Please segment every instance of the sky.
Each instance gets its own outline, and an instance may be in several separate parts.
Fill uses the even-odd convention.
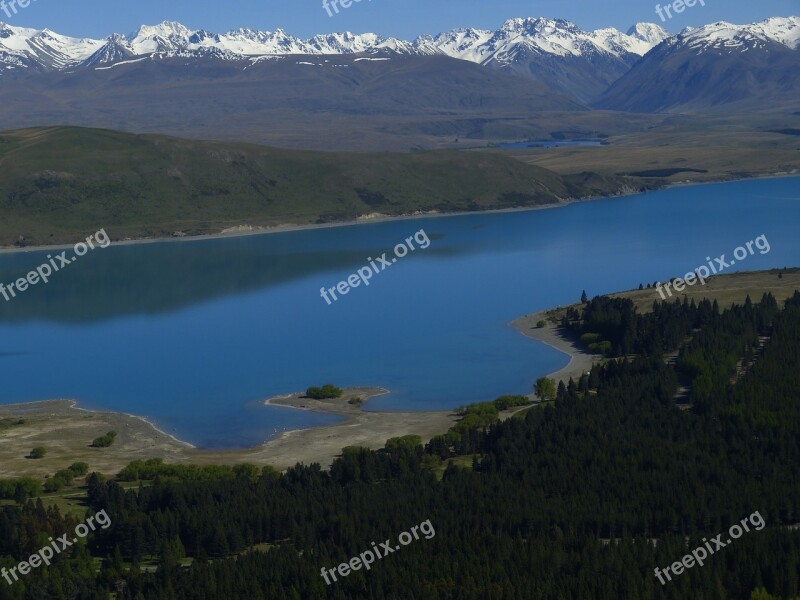
[[[202,29],[218,33],[241,27],[270,31],[280,28],[303,39],[319,33],[350,31],[357,33],[369,32],[406,39],[425,33],[433,34],[461,27],[496,29],[509,17],[530,17],[566,18],[586,30],[612,26],[625,32],[635,22],[655,22],[674,33],[688,26],[698,26],[722,20],[738,23],[749,23],[773,16],[800,15],[800,0],[698,0],[696,5],[664,21],[657,17],[654,0],[360,0],[330,16],[322,6],[322,0],[134,0],[30,0],[29,6],[0,14],[0,20],[11,25],[40,29],[47,28],[62,34],[77,37],[105,38],[112,33],[130,33],[143,24],[156,24],[166,20],[179,21],[191,29]]]

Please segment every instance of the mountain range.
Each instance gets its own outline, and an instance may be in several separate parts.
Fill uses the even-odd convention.
[[[144,25],[129,35],[114,34],[105,39],[73,38],[58,34],[48,29],[37,30],[0,23],[0,60],[3,71],[25,68],[62,69],[117,63],[121,60],[144,56],[217,56],[225,58],[256,57],[274,55],[312,55],[347,54],[386,50],[402,54],[430,55],[439,54],[483,64],[493,61],[506,65],[520,47],[560,56],[583,56],[588,54],[603,53],[625,60],[632,55],[641,56],[670,35],[655,24],[637,24],[625,34],[612,28],[588,32],[565,20],[522,18],[507,20],[498,31],[475,29],[459,29],[434,36],[421,36],[411,42],[369,33],[357,35],[349,32],[318,35],[306,40],[295,37],[280,29],[273,32],[248,29],[238,29],[222,34],[199,30],[194,31],[177,22],[166,21],[156,26]]]
[[[385,52],[414,56],[441,55],[485,65],[502,71],[530,75],[551,87],[586,102],[604,91],[642,56],[670,35],[656,24],[639,23],[624,34],[613,27],[585,32],[569,21],[538,18],[517,18],[508,20],[496,31],[470,28],[453,30],[433,36],[425,35],[411,41],[383,37],[375,34],[332,33],[303,40],[281,30],[263,31],[241,28],[222,34],[190,29],[180,23],[167,21],[155,26],[144,25],[129,35],[114,34],[104,39],[80,39],[61,35],[47,29],[39,30],[0,25],[0,73],[27,71],[42,72],[105,67],[139,61],[143,58],[160,59],[173,57],[212,58],[237,61],[245,58],[254,63],[269,57],[333,55]]]
[[[654,23],[637,23],[625,33],[612,28],[585,31],[565,19],[510,18],[498,30],[460,29],[407,41],[373,34],[336,33],[301,39],[285,32],[238,29],[222,34],[190,29],[175,21],[143,26],[129,35],[114,34],[104,39],[72,38],[52,31],[22,28],[0,23],[0,128],[52,125],[77,125],[215,139],[237,139],[303,148],[411,149],[452,144],[461,139],[485,140],[614,135],[651,126],[653,121],[630,114],[763,110],[766,105],[800,108],[800,17],[776,17],[749,26],[718,22],[672,35]]]
[[[460,29],[433,36],[421,36],[411,42],[369,33],[358,35],[349,32],[318,35],[306,40],[300,39],[281,30],[261,31],[243,28],[219,34],[203,30],[194,31],[177,22],[166,21],[156,26],[144,25],[129,35],[114,34],[104,39],[83,39],[64,36],[47,29],[39,30],[0,25],[0,74],[23,71],[43,72],[106,67],[139,61],[143,58],[160,59],[173,57],[212,58],[237,61],[243,59],[258,62],[268,57],[334,55],[381,52],[417,56],[442,55],[489,66],[504,71],[542,74],[541,81],[556,90],[568,93],[582,101],[587,101],[602,92],[639,58],[670,34],[654,24],[637,24],[626,35],[612,28],[586,32],[568,21],[526,18],[508,20],[499,30]],[[564,77],[565,70],[554,63],[565,63],[578,77]]]
[[[220,34],[202,30],[192,30],[178,22],[166,21],[154,26],[144,25],[129,35],[114,34],[104,39],[73,38],[50,31],[16,27],[0,22],[0,75],[23,72],[71,71],[83,68],[101,69],[123,64],[176,57],[187,58],[213,58],[254,64],[264,60],[277,60],[295,55],[318,56],[385,52],[413,56],[440,55],[468,61],[509,73],[527,75],[587,103],[597,98],[656,47],[666,42],[660,54],[674,56],[677,48],[698,54],[723,51],[729,55],[755,49],[760,50],[770,43],[794,52],[800,43],[800,19],[774,17],[761,22],[742,26],[719,22],[697,29],[687,29],[674,36],[654,23],[637,23],[625,33],[613,28],[586,31],[563,19],[527,18],[508,19],[497,31],[469,28],[422,36],[410,41],[373,34],[333,33],[302,40],[281,30],[264,31],[242,28]],[[615,105],[613,92],[604,96],[603,105]],[[628,100],[628,107],[637,107],[641,101]],[[626,85],[617,88],[625,93]]]

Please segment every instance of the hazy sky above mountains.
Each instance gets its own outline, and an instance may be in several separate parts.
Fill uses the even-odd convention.
[[[322,5],[322,0],[242,0],[226,2],[213,2],[205,0],[137,0],[133,3],[114,0],[37,0],[9,17],[0,11],[0,20],[16,26],[47,28],[70,36],[101,38],[113,33],[129,33],[142,24],[156,24],[165,20],[179,21],[190,28],[221,32],[240,27],[268,30],[281,28],[298,37],[338,31],[369,32],[408,39],[424,33],[434,34],[460,27],[498,28],[504,20],[514,17],[534,17],[563,18],[574,22],[583,29],[614,27],[623,31],[636,22],[655,22],[674,33],[689,25],[697,26],[721,20],[742,24],[760,20],[770,16],[800,15],[800,0],[705,0],[705,7],[698,3],[663,23],[655,12],[655,0],[362,0],[330,17]]]

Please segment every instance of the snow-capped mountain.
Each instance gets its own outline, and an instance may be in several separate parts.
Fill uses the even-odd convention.
[[[12,26],[0,22],[0,72],[7,70],[17,70],[21,68],[31,68],[37,70],[60,70],[70,68],[84,61],[104,45],[106,41],[100,40],[73,38],[57,34],[48,29],[40,30]]]
[[[128,47],[126,37],[119,35],[113,35],[99,48],[91,55],[82,62],[83,65],[91,67],[99,65],[107,65],[114,64],[129,60],[135,56],[133,52]]]
[[[723,22],[687,29],[674,36],[654,23],[637,23],[625,33],[610,27],[587,32],[568,20],[540,18],[510,18],[496,31],[470,28],[458,29],[433,36],[425,35],[409,41],[373,34],[334,33],[301,39],[282,30],[264,31],[242,28],[222,34],[192,29],[171,20],[154,26],[144,25],[128,35],[114,34],[103,40],[73,38],[50,31],[16,27],[0,23],[0,74],[73,72],[85,69],[103,70],[177,57],[195,59],[194,66],[212,65],[212,61],[222,60],[243,71],[271,60],[297,56],[343,55],[378,53],[384,56],[428,57],[439,56],[467,61],[491,69],[536,80],[552,90],[566,94],[588,105],[605,94],[602,105],[628,109],[648,107],[662,109],[674,105],[668,98],[681,90],[675,86],[667,93],[662,93],[664,79],[645,84],[634,77],[648,79],[648,74],[640,69],[630,72],[644,61],[654,73],[667,64],[682,66],[675,76],[690,76],[687,86],[696,92],[717,77],[712,72],[705,81],[690,75],[701,69],[696,63],[701,57],[725,54],[742,59],[742,63],[756,69],[754,61],[760,52],[791,53],[785,60],[790,66],[800,44],[800,17],[776,17],[744,26]],[[715,103],[724,102],[730,79],[712,91]],[[790,69],[781,80],[784,88],[799,77]],[[609,95],[614,83],[618,93],[628,97]],[[625,89],[625,81],[638,82]],[[647,101],[635,100],[645,94]]]
[[[43,69],[67,69],[91,58],[90,64],[96,64],[100,55],[112,61],[113,57],[186,55],[195,52],[200,56],[207,56],[210,49],[220,50],[220,54],[240,57],[299,54],[303,55],[346,54],[385,50],[398,53],[426,55],[439,54],[482,64],[511,65],[521,52],[562,57],[584,57],[603,54],[626,61],[643,56],[671,35],[655,23],[638,23],[624,33],[611,27],[586,32],[567,20],[538,18],[516,18],[507,20],[497,31],[477,29],[459,29],[432,36],[425,35],[411,41],[383,37],[373,33],[355,34],[349,32],[320,35],[304,40],[278,29],[274,31],[260,31],[242,28],[222,34],[190,29],[178,22],[167,21],[155,26],[144,25],[129,35],[114,34],[103,40],[74,38],[61,35],[47,29],[41,31],[0,23],[0,52],[4,62],[36,64]],[[773,40],[795,50],[800,43],[800,17],[775,18],[748,25],[738,25],[722,22],[684,31],[671,39],[694,46],[721,45],[732,47],[754,40]]]
[[[711,24],[698,28],[688,28],[673,38],[672,45],[677,48],[685,46],[700,51],[711,49],[741,50],[747,47],[763,47],[766,42],[776,42],[783,45],[792,50],[796,50],[800,45],[800,17],[791,17],[787,18],[771,18],[761,22],[748,25],[737,25],[723,21]]]
[[[495,32],[472,29],[457,30],[437,36],[432,42],[443,53],[449,56],[475,62],[503,71],[531,77],[545,83],[554,89],[570,94],[584,101],[588,101],[603,91],[614,81],[629,69],[631,65],[658,43],[670,35],[655,24],[640,24],[633,27],[634,31],[642,30],[651,32],[653,38],[649,41],[641,36],[624,34],[613,28],[602,29],[591,32],[584,31],[569,21],[539,18],[509,19]]]
[[[220,34],[199,30],[194,31],[177,22],[167,21],[155,26],[144,25],[128,36],[116,34],[102,40],[70,38],[47,30],[42,31],[0,24],[0,63],[15,68],[23,64],[47,70],[69,69],[84,62],[89,66],[127,60],[131,57],[187,55],[207,56],[212,49],[220,51],[214,54],[235,58],[274,55],[302,55],[349,54],[383,50],[403,54],[431,55],[440,54],[477,63],[506,64],[520,47],[555,56],[584,56],[603,52],[622,59],[631,53],[640,57],[670,34],[654,24],[636,24],[627,35],[612,28],[586,32],[566,20],[528,19],[510,19],[497,31],[474,29],[457,30],[433,36],[421,36],[413,41],[385,38],[375,34],[332,33],[303,40],[281,30],[261,31],[243,28]]]
[[[599,107],[641,112],[684,111],[697,111],[723,107],[742,110],[758,104],[776,105],[780,102],[794,102],[800,95],[800,17],[768,19],[758,23],[743,25],[719,22],[696,28],[688,28],[658,46],[615,82],[594,104]]]
[[[651,48],[657,45],[669,36],[662,27],[651,23],[638,23],[630,28],[627,32],[627,36],[645,43]],[[641,53],[643,55],[646,51]]]
[[[127,40],[130,50],[136,55],[171,52],[183,50],[187,47],[189,38],[194,32],[177,22],[165,21],[155,26],[142,25],[135,33],[129,36]]]
[[[523,47],[542,53],[558,56],[584,56],[604,51],[619,58],[631,53],[641,56],[670,35],[656,24],[636,24],[630,31],[651,31],[651,39],[638,35],[624,34],[613,28],[601,29],[591,32],[583,31],[571,22],[559,19],[555,20],[540,18],[507,20],[500,29],[494,32],[485,30],[467,29],[441,34],[434,39],[434,43],[443,53],[453,57],[480,63],[490,60],[502,61],[504,57],[513,55],[516,49]]]
[[[630,68],[633,63],[668,36],[667,32],[655,24],[639,23],[626,34],[612,28],[586,32],[569,21],[538,18],[509,19],[496,31],[476,29],[460,29],[432,36],[421,36],[412,41],[381,37],[376,34],[335,33],[300,39],[282,30],[264,31],[243,28],[219,34],[203,30],[192,30],[177,22],[167,21],[155,26],[143,25],[129,35],[114,34],[103,40],[80,39],[61,36],[48,30],[40,31],[0,24],[0,72],[44,72],[70,70],[81,67],[99,69],[134,63],[146,58],[155,60],[173,57],[186,57],[198,59],[246,60],[245,69],[265,57],[296,55],[340,55],[377,52],[417,56],[441,55],[532,78],[586,102],[595,97]]]

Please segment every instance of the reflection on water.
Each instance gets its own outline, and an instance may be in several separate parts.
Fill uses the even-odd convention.
[[[338,417],[262,406],[262,399],[327,383],[386,387],[393,392],[369,403],[367,409],[402,410],[445,409],[510,393],[526,393],[537,377],[565,365],[565,356],[528,340],[506,325],[511,319],[531,311],[577,301],[584,288],[592,296],[684,274],[706,256],[716,256],[764,233],[770,239],[771,253],[751,257],[741,266],[754,270],[800,264],[800,240],[796,234],[800,206],[794,198],[798,178],[742,182],[666,190],[646,195],[575,204],[559,209],[408,220],[226,239],[120,246],[94,252],[8,303],[0,301],[0,403],[75,397],[86,408],[118,410],[149,417],[167,431],[200,446],[224,447],[257,444],[282,430],[334,422]],[[332,286],[423,227],[432,241],[429,248],[408,255],[366,287],[358,287],[330,307],[320,297],[319,288]],[[14,281],[42,262],[45,253],[0,255],[0,281]]]

